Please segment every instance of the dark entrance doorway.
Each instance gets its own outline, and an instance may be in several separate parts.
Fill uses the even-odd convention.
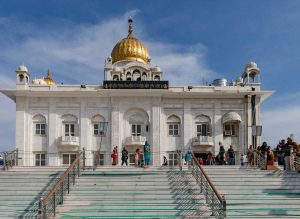
[[[204,166],[205,164],[206,166],[206,162],[208,155],[209,152],[199,152],[195,151],[193,152],[197,160],[200,158],[202,158]]]

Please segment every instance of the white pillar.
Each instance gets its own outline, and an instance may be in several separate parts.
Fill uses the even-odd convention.
[[[161,122],[160,123],[161,107],[161,97],[153,97],[151,122],[151,128],[150,132],[152,135],[152,146],[151,144],[152,150],[152,156],[153,164],[154,166],[158,166],[161,165],[160,148],[160,131],[159,133]]]
[[[119,99],[116,97],[111,97],[111,104],[112,108],[111,113],[111,150],[109,151],[112,151],[114,146],[118,146],[119,157],[118,160],[120,161],[121,159],[120,153],[122,149],[121,135],[120,131],[120,127],[122,127],[122,125],[120,123],[120,114]],[[109,146],[106,147],[109,148]],[[120,162],[118,163],[120,164]]]
[[[58,119],[56,109],[56,103],[55,99],[50,99],[49,101],[49,105],[48,110],[49,108],[48,125],[48,145],[47,149],[48,161],[48,166],[58,166],[62,165],[60,161],[60,153],[58,152],[57,143],[57,138],[62,136],[62,134],[60,130],[57,128],[61,126],[58,123]]]
[[[185,150],[192,149],[191,146],[191,140],[193,136],[192,136],[194,132],[193,131],[192,117],[191,112],[191,105],[189,102],[185,101],[184,104],[183,121],[183,140],[182,138],[184,148]]]
[[[16,139],[15,144],[16,142],[16,148],[20,149],[19,150],[19,158],[21,158],[19,162],[19,165],[28,166],[29,164],[29,160],[31,152],[30,150],[29,152],[28,144],[26,144],[26,137],[27,129],[25,128],[26,124],[26,115],[27,105],[27,101],[26,97],[16,97],[16,131],[15,136],[16,134]]]
[[[91,144],[89,144],[89,138],[91,134],[90,131],[88,113],[87,107],[87,103],[85,100],[81,100],[80,110],[79,127],[80,125],[79,136],[79,150],[82,151],[84,147],[86,151],[85,155],[86,157],[86,165],[88,166],[92,166],[93,164],[93,158],[91,150]]]
[[[221,107],[221,103],[219,102],[215,102],[214,107],[214,112],[213,123],[214,131],[213,129],[214,135],[214,146],[213,150],[215,156],[216,155],[219,153],[219,142],[222,142],[223,144],[223,126],[222,122]]]

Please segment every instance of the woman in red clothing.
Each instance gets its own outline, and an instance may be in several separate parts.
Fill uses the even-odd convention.
[[[274,154],[270,147],[269,147],[267,151],[267,165],[274,165],[274,157],[275,159]]]
[[[112,152],[111,156],[113,160],[112,165],[117,165],[118,163],[118,148],[116,145],[113,150],[113,154]]]

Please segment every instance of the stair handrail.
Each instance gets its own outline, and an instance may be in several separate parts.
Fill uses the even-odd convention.
[[[267,170],[267,155],[266,153],[264,154],[259,151],[260,150],[255,149],[254,152],[254,159],[255,159],[254,161],[256,166],[263,170]]]
[[[294,161],[294,168],[296,171],[300,171],[300,157],[299,156],[295,156],[294,159],[293,163]]]
[[[56,183],[45,197],[41,197],[39,203],[39,213],[38,211],[39,217],[37,218],[47,219],[51,214],[54,218],[56,214],[56,208],[58,204],[63,204],[65,193],[66,191],[68,195],[70,192],[70,188],[71,184],[75,185],[76,177],[80,177],[80,162],[82,158],[83,160],[83,171],[85,167],[84,161],[85,163],[85,155],[84,151],[78,154],[76,158],[70,165],[68,168],[64,173],[58,180]]]
[[[4,155],[3,166],[3,170],[8,170],[8,169],[18,165],[18,149],[14,149],[14,150],[9,151],[11,152],[7,152],[1,153]]]
[[[218,219],[222,219],[226,218],[226,202],[225,195],[221,195],[215,187],[209,177],[201,166],[198,162],[198,161],[194,154],[192,152],[192,173],[200,187],[200,192],[204,194],[205,196],[206,202],[210,207],[212,211],[212,215],[216,217]]]

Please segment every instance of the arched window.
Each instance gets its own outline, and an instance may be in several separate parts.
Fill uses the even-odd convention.
[[[135,79],[135,81],[139,79],[140,81],[141,75],[139,70],[134,70],[133,72],[133,76],[132,77],[134,81]]]
[[[160,76],[156,75],[155,74],[154,79],[155,81],[159,81],[160,80]]]
[[[78,121],[77,117],[73,115],[67,114],[62,116],[63,130],[63,135],[66,136],[78,136]]]
[[[143,115],[138,112],[137,112],[133,114],[129,117],[129,120],[128,120],[131,127],[131,135],[134,136],[139,136],[143,135],[144,130],[143,128],[144,122],[145,124],[145,119]]]
[[[147,80],[147,75],[144,71],[142,74],[142,79],[143,81]]]
[[[231,136],[233,137],[238,136],[239,127],[238,126],[241,121],[242,121],[240,115],[238,113],[234,112],[229,112],[225,114],[224,114],[222,118],[223,128],[224,132],[224,136]]]
[[[46,119],[43,115],[39,114],[35,115],[32,119],[32,120],[34,124],[35,132],[34,130],[35,135],[46,135]]]
[[[126,81],[131,81],[131,73],[129,72],[127,72],[126,77]]]
[[[175,115],[170,115],[172,116],[169,116],[167,120],[168,130],[169,136],[179,136],[180,132],[180,125],[181,121],[179,117]]]
[[[105,124],[105,120],[104,117],[98,114],[98,115],[93,116],[91,120],[93,128],[93,132],[94,136],[104,136],[104,135],[106,132],[105,128],[106,128]]]
[[[23,74],[20,74],[19,77],[20,82],[23,82],[24,76]]]
[[[199,136],[211,136],[211,121],[209,117],[205,115],[200,115],[195,117],[196,131],[196,135]]]
[[[119,79],[118,75],[114,75],[113,78],[114,81],[120,80]]]

